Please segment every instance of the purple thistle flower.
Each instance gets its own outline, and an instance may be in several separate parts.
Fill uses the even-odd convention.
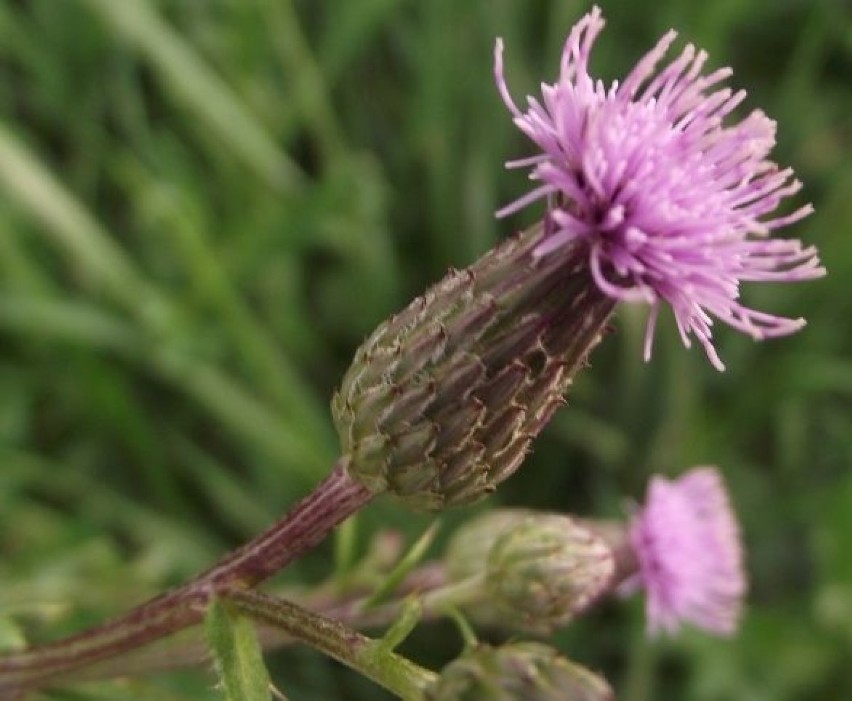
[[[634,517],[629,528],[629,542],[639,565],[639,573],[623,585],[628,591],[643,586],[647,596],[648,629],[650,633],[677,631],[681,622],[687,622],[719,635],[732,635],[737,628],[747,587],[738,522],[732,510],[721,475],[714,467],[698,467],[675,480],[654,476],[649,484],[645,505]]]
[[[800,241],[768,239],[769,232],[802,219],[812,211],[810,203],[789,214],[769,217],[781,201],[801,189],[790,168],[782,169],[766,158],[775,143],[775,123],[758,110],[727,127],[723,121],[745,98],[745,92],[717,87],[733,73],[728,67],[702,75],[707,55],[690,44],[665,69],[656,69],[677,35],[671,30],[638,63],[622,83],[615,81],[608,89],[588,74],[590,49],[605,23],[597,6],[573,27],[563,49],[559,80],[553,85],[542,84],[542,100],[528,97],[528,110],[522,113],[511,98],[503,75],[502,40],[496,40],[495,73],[498,89],[517,126],[542,150],[537,156],[507,163],[507,168],[531,168],[530,178],[540,185],[497,213],[504,217],[543,197],[548,201],[545,236],[535,252],[540,257],[567,243],[581,241],[587,246],[590,271],[601,290],[615,299],[650,303],[644,357],[649,359],[656,320],[662,300],[671,305],[684,345],[690,347],[690,334],[698,338],[715,368],[725,369],[712,343],[713,316],[756,339],[788,334],[803,327],[804,319],[789,319],[750,309],[738,301],[740,281],[798,281],[824,276],[815,247],[804,247]]]

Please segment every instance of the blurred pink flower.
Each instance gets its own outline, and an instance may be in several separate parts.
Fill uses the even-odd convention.
[[[739,302],[740,281],[798,281],[824,276],[814,247],[803,247],[801,241],[770,239],[769,232],[802,219],[813,210],[809,203],[786,215],[770,216],[782,200],[801,189],[790,168],[782,169],[766,158],[775,144],[775,123],[758,110],[726,127],[722,122],[745,98],[745,92],[717,87],[733,73],[728,67],[701,74],[708,55],[689,44],[665,69],[656,69],[677,35],[671,30],[637,64],[622,83],[614,81],[609,88],[588,74],[589,51],[605,22],[597,6],[573,27],[563,49],[559,80],[553,85],[543,84],[541,101],[529,96],[526,113],[521,111],[510,96],[503,74],[502,41],[498,39],[495,51],[495,74],[499,91],[517,126],[542,150],[538,155],[506,164],[511,168],[531,167],[530,179],[539,183],[533,190],[497,213],[504,217],[543,197],[549,202],[544,236],[536,252],[540,257],[571,241],[586,244],[591,274],[602,291],[619,300],[648,302],[651,306],[645,341],[645,358],[649,359],[655,325],[662,300],[671,306],[684,344],[689,347],[691,334],[698,338],[715,368],[725,369],[712,343],[713,316],[756,339],[788,334],[803,327],[804,319],[789,319],[751,309]]]
[[[742,611],[742,603],[747,587],[738,522],[732,510],[721,475],[714,467],[698,467],[672,481],[656,475],[650,482],[644,507],[634,516],[629,529],[629,540],[639,565],[639,573],[624,586],[628,589],[644,588],[647,598],[648,632],[676,632],[683,621],[719,635],[731,635],[736,631]]]

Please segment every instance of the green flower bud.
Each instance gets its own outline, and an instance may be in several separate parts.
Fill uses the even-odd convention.
[[[515,643],[496,648],[480,645],[465,653],[445,667],[435,684],[426,691],[425,701],[614,701],[614,696],[607,682],[599,676],[559,655],[555,649],[539,643]]]
[[[416,508],[434,510],[475,501],[491,492],[521,464],[532,442],[561,403],[574,375],[598,340],[615,303],[591,281],[586,254],[570,247],[538,259],[532,252],[541,239],[541,228],[524,232],[493,249],[464,271],[454,270],[400,313],[381,324],[359,349],[332,402],[332,412],[350,475],[376,492],[387,490]]]
[[[526,509],[495,509],[467,521],[457,529],[447,545],[443,559],[445,572],[448,580],[452,582],[459,582],[485,572],[490,550],[502,535],[527,519],[535,512]]]
[[[567,516],[557,515],[533,515],[503,532],[488,553],[486,569],[485,586],[489,594],[488,602],[496,608],[502,621],[510,621],[521,628],[545,632],[556,626],[563,625],[612,586],[616,568],[614,553],[605,540]]]

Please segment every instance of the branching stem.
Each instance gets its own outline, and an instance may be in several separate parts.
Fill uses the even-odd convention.
[[[210,569],[175,589],[159,596],[104,624],[67,638],[22,652],[0,657],[0,698],[6,698],[25,690],[48,686],[72,678],[78,670],[124,654],[201,622],[213,597],[227,597],[230,592],[254,587],[276,573],[320,542],[334,527],[368,503],[375,494],[349,476],[341,459],[326,479],[312,492],[265,532],[226,556]]]
[[[234,591],[227,599],[243,614],[258,622],[274,626],[293,638],[323,652],[376,682],[405,701],[423,701],[425,689],[436,680],[437,675],[396,653],[382,641],[369,638],[337,621],[306,610],[289,601],[254,591]]]

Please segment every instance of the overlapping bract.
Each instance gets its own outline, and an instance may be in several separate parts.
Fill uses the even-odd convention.
[[[574,375],[598,341],[614,302],[596,289],[582,263],[568,247],[545,261],[533,255],[539,235],[535,228],[502,243],[463,271],[454,271],[384,323],[360,347],[333,400],[332,411],[350,474],[376,492],[386,490],[416,508],[432,510],[475,502],[491,492],[520,466],[534,439],[561,404]]]

